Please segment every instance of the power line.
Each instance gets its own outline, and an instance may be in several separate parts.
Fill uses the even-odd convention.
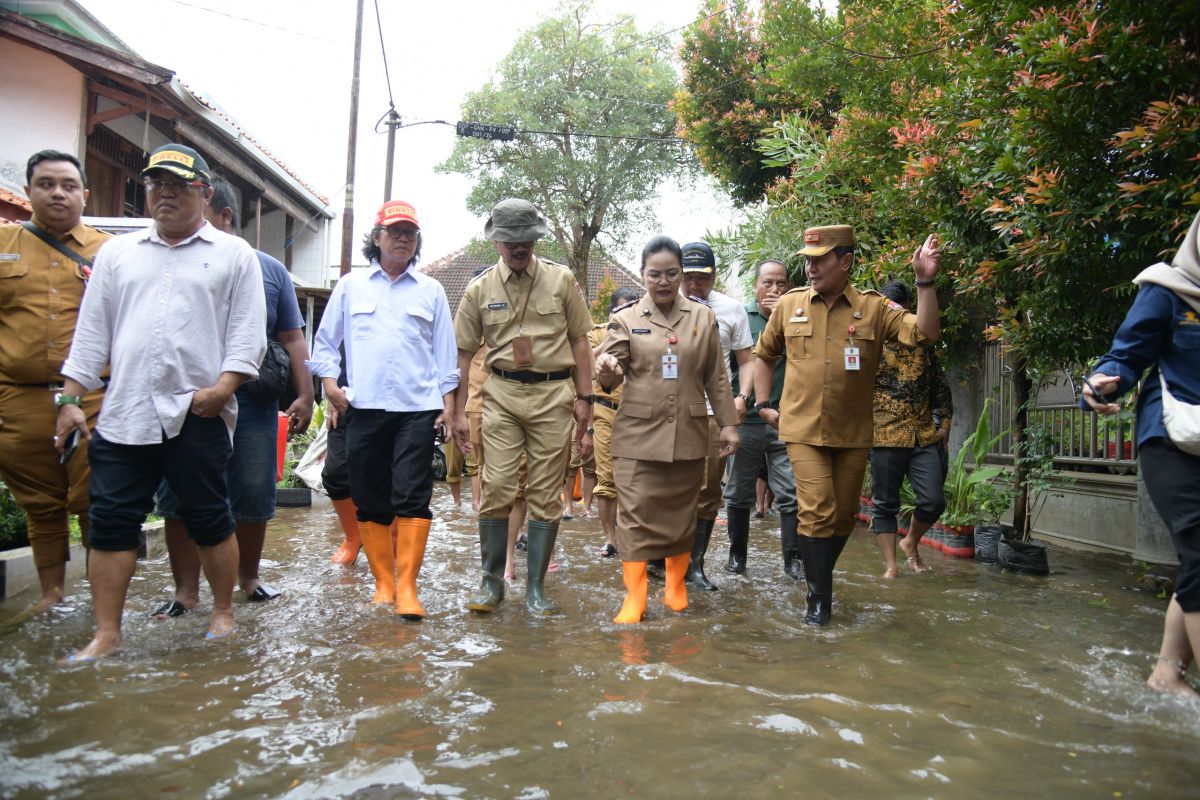
[[[563,137],[569,136],[574,137],[612,140],[623,140],[691,145],[690,141],[677,137],[659,137],[651,136],[610,134],[574,131],[567,133],[560,131],[552,131],[516,128],[515,133]],[[397,126],[399,128],[406,128],[422,125],[433,124],[453,126],[457,123],[440,120],[426,120],[407,123]]]
[[[380,16],[378,0],[374,0],[374,5],[377,21],[377,27],[379,35],[384,70],[388,91],[390,111],[394,111],[395,107],[390,77],[390,71],[388,66],[385,41],[384,40]]]
[[[348,43],[330,39],[288,28],[263,22],[259,20],[228,13],[223,11],[183,0],[169,0],[176,4],[212,14],[252,24],[257,26],[323,42],[336,45],[340,47],[349,47]]]

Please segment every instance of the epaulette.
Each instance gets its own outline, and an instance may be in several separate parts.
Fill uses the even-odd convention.
[[[883,298],[883,296],[878,290],[871,288],[861,289],[860,292],[861,294],[878,296]]]
[[[493,269],[495,265],[492,265],[478,274],[471,278],[468,282],[468,286],[489,273]]]
[[[788,294],[800,292],[807,290],[810,287],[806,286],[798,286],[791,289],[784,293],[785,295]]]
[[[634,305],[638,302],[638,299],[634,299],[614,308],[610,312],[610,316],[619,312]]]
[[[711,303],[705,300],[693,295],[689,295],[687,299],[705,306],[711,308]]]

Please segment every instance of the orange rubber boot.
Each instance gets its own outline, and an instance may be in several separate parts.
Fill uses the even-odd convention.
[[[396,583],[395,613],[408,619],[422,619],[425,615],[425,611],[418,599],[416,580],[422,565],[430,526],[430,520],[419,518],[397,518],[396,523],[397,532],[396,547],[397,578]]]
[[[626,595],[621,610],[613,621],[619,624],[628,624],[641,622],[645,614],[647,602],[647,562],[622,562],[624,584],[626,589]]]
[[[344,540],[335,553],[331,558],[331,563],[349,566],[354,564],[361,548],[361,541],[358,522],[356,517],[357,511],[352,498],[331,501],[344,534]]]
[[[362,544],[376,582],[376,591],[372,603],[394,603],[396,582],[395,573],[395,558],[393,547],[392,526],[377,523],[360,521],[359,526]]]
[[[679,612],[685,610],[688,606],[687,591],[685,584],[685,578],[690,561],[691,555],[689,551],[665,559],[666,578],[664,596],[664,603],[670,610]]]

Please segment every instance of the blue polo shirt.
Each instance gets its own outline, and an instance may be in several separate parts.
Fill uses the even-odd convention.
[[[1170,289],[1149,283],[1142,285],[1115,336],[1111,348],[1094,371],[1120,377],[1117,396],[1123,395],[1135,386],[1144,371],[1149,368],[1136,408],[1136,439],[1139,447],[1151,438],[1168,437],[1162,421],[1162,407],[1159,374],[1161,369],[1172,395],[1182,402],[1200,405],[1200,315]],[[1081,394],[1080,404],[1086,411],[1090,408]],[[1114,394],[1105,397],[1112,401]]]

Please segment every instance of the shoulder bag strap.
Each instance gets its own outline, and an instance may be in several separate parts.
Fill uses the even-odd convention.
[[[28,231],[45,243],[78,264],[90,268],[93,264],[92,260],[85,257],[71,249],[39,227],[29,221],[23,221],[19,223]]]

